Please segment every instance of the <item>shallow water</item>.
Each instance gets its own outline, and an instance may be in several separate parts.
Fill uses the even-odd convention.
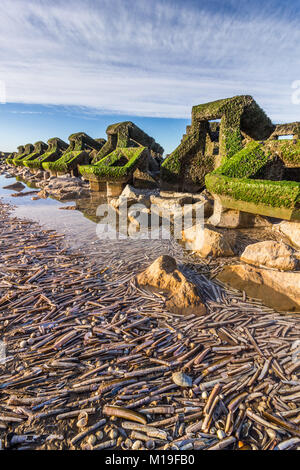
[[[263,301],[265,305],[274,309],[280,312],[294,312],[300,313],[300,305],[296,303],[291,299],[287,296],[283,294],[278,292],[269,286],[263,285],[258,284],[254,282],[248,281],[242,279],[234,273],[233,273],[225,267],[221,273],[217,277],[222,283],[240,291],[245,291],[248,297],[253,298],[257,298]]]
[[[100,204],[107,204],[107,200],[106,196],[96,193],[92,193],[91,197],[69,201],[59,201],[53,198],[32,200],[35,194],[26,196],[16,197],[10,196],[17,191],[10,189],[4,189],[3,187],[13,184],[18,180],[15,178],[7,178],[3,175],[0,175],[0,197],[2,202],[7,203],[13,206],[13,215],[22,219],[29,219],[38,222],[45,228],[50,230],[54,230],[65,235],[67,243],[73,248],[78,248],[85,249],[94,248],[96,244],[105,250],[112,249],[120,252],[120,256],[126,256],[125,246],[131,249],[142,250],[152,247],[154,259],[161,254],[169,252],[169,249],[172,244],[171,240],[155,240],[135,239],[126,237],[118,232],[118,227],[115,228],[113,224],[108,224],[99,217],[97,217],[97,209]],[[33,185],[28,186],[26,182],[18,178],[26,186],[22,193],[34,190]],[[61,208],[73,206],[76,209],[70,210],[66,210]],[[178,250],[182,251],[179,245]],[[124,250],[120,249],[124,246]]]

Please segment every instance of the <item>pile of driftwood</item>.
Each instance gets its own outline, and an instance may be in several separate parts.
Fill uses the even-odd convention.
[[[181,449],[278,449],[297,448],[300,444],[300,385],[298,373],[300,366],[300,317],[295,314],[281,315],[236,291],[225,289],[209,278],[212,272],[207,261],[192,265],[180,250],[170,243],[145,243],[139,251],[134,242],[103,242],[88,250],[75,252],[67,248],[63,236],[40,227],[32,222],[9,217],[9,208],[0,204],[0,337],[3,342],[0,369],[0,435],[3,448],[34,449]],[[187,273],[198,285],[207,307],[207,315],[201,317],[173,315],[164,308],[164,295],[140,289],[135,282],[135,275],[166,250],[185,266]]]

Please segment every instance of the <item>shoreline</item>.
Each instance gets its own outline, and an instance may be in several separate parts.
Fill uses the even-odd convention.
[[[204,296],[208,312],[204,317],[174,315],[165,310],[163,297],[136,287],[133,276],[151,263],[143,253],[141,262],[135,257],[117,265],[118,255],[103,254],[101,259],[65,248],[63,236],[40,227],[37,223],[8,216],[10,208],[0,202],[1,253],[0,258],[0,330],[7,345],[6,366],[0,365],[0,436],[6,448],[55,449],[124,449],[133,447],[163,449],[204,449],[219,445],[236,449],[240,440],[246,448],[271,449],[290,437],[299,437],[297,426],[299,422],[297,361],[293,360],[291,347],[299,337],[300,317],[295,314],[282,315],[229,290],[223,290],[200,274],[192,273]],[[105,405],[121,406],[127,418],[113,418],[106,414]],[[186,387],[175,384],[173,374],[177,372],[186,374],[193,383]],[[132,411],[138,414],[139,423],[132,421]],[[273,424],[275,415],[285,423]],[[259,431],[264,439],[257,439]]]

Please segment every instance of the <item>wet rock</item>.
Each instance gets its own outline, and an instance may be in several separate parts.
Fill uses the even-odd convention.
[[[135,188],[127,184],[122,193],[119,197],[110,200],[110,204],[116,209],[123,207],[129,208],[134,204],[141,204],[148,208],[150,207],[150,195],[153,194],[153,190],[141,189]],[[156,194],[159,192],[154,190]]]
[[[277,231],[278,231],[286,236],[296,248],[300,248],[300,222],[292,222],[284,221],[279,224],[275,225],[274,225],[273,229]]]
[[[282,305],[282,310],[287,310],[290,303],[294,305],[293,310],[298,306],[298,312],[300,308],[300,272],[295,272],[277,271],[264,268],[253,267],[248,265],[232,265],[225,267],[218,277],[218,279],[240,290],[245,290],[250,296],[263,299],[268,301],[268,305],[273,306],[277,309],[277,305]],[[278,298],[275,297],[278,293]]]
[[[186,229],[182,233],[182,240],[186,243],[186,247],[191,250],[196,251],[201,257],[205,258],[209,256],[214,257],[225,257],[234,256],[234,247],[236,240],[236,233],[232,231],[228,232],[223,232],[216,229],[205,227],[200,223]]]
[[[188,204],[192,204],[193,203],[193,199],[192,195],[187,194],[189,195],[181,195],[177,197],[163,197],[156,195],[152,195],[150,198],[151,204],[152,204],[161,208],[171,211],[176,208],[181,207]]]
[[[3,187],[3,189],[10,189],[16,191],[22,191],[25,187],[25,185],[20,182],[16,182],[16,183]]]
[[[166,303],[166,307],[175,313],[184,314],[190,314],[192,313],[201,315],[206,313],[206,309],[199,294],[196,286],[190,282],[178,267],[175,259],[167,255],[163,255],[158,258],[143,272],[137,276],[137,281],[139,285],[152,287],[164,291],[168,296]]]
[[[264,241],[248,245],[240,257],[241,261],[254,265],[259,266],[264,266],[277,269],[284,270],[296,270],[298,263],[298,259],[294,255],[294,250],[290,247],[285,244],[274,241]]]
[[[184,373],[180,372],[176,372],[172,374],[172,379],[175,384],[181,387],[185,387],[184,388],[188,387],[192,387],[193,383],[193,382],[192,378]]]
[[[42,189],[44,190],[39,191],[37,195],[39,198],[46,199],[49,195],[48,191],[46,189]]]

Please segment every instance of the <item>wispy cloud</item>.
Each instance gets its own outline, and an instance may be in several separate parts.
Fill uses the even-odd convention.
[[[300,78],[298,46],[300,41],[299,12],[282,8],[282,2],[246,2],[235,0],[221,3],[227,4],[227,8],[221,8],[219,2],[212,0],[208,2],[153,0],[141,0],[137,2],[126,0],[70,0],[49,2],[42,0],[1,0],[0,7],[1,22],[0,37],[0,79],[6,81],[7,101],[19,103],[74,105],[88,107],[96,113],[120,113],[143,116],[178,117],[189,117],[192,105],[211,100],[242,93],[253,94],[274,120],[296,120],[300,108],[291,104],[292,82]]]

